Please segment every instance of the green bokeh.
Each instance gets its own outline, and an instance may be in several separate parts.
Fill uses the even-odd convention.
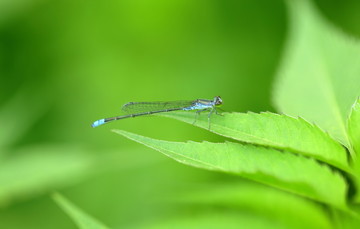
[[[224,100],[223,109],[227,111],[274,111],[271,102],[272,80],[277,68],[286,36],[287,17],[284,3],[280,0],[243,0],[239,1],[207,0],[126,0],[98,1],[0,0],[0,110],[8,109],[15,118],[24,120],[22,126],[29,126],[24,131],[16,124],[12,130],[18,134],[11,143],[0,149],[0,160],[18,154],[26,154],[26,150],[18,150],[34,145],[41,147],[48,145],[78,147],[87,154],[98,156],[110,151],[120,154],[115,167],[103,172],[99,172],[71,184],[54,188],[64,193],[83,209],[108,225],[119,228],[156,221],[184,211],[181,207],[166,203],[161,199],[171,197],[180,190],[195,189],[199,183],[220,182],[235,182],[236,178],[184,166],[164,157],[157,152],[149,150],[114,134],[110,130],[116,128],[130,131],[155,138],[179,141],[192,140],[224,141],[220,137],[186,124],[160,117],[147,117],[120,121],[94,129],[89,126],[96,119],[119,115],[121,105],[130,101],[180,100],[186,99],[211,98],[219,94]],[[9,204],[0,209],[0,228],[75,228],[75,226],[49,197],[50,188],[9,200]],[[317,1],[317,5],[331,21],[351,34],[359,36],[360,4],[357,0],[334,1]],[[106,164],[99,169],[106,170]],[[0,138],[7,134],[1,133]]]

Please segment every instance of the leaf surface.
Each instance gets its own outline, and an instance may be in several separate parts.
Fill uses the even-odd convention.
[[[344,147],[334,140],[315,125],[313,125],[300,118],[295,118],[288,116],[267,112],[265,113],[224,113],[220,115],[212,115],[210,121],[210,131],[220,135],[244,142],[275,148],[312,157],[346,171],[350,171],[347,161],[347,153]],[[174,118],[189,123],[194,123],[195,118],[193,113],[185,112],[175,112],[171,113],[161,114],[164,116]],[[195,125],[203,128],[208,129],[209,125],[207,115],[201,114],[197,119]]]
[[[308,121],[313,122],[325,130],[333,137],[344,145],[349,146],[349,141],[346,130],[346,122],[351,106],[360,93],[360,42],[344,34],[330,24],[325,20],[308,0],[302,0],[296,1],[288,0],[287,2],[290,20],[290,25],[287,44],[285,50],[282,63],[279,69],[274,87],[273,100],[279,111],[292,116],[300,116]]]
[[[354,200],[355,202],[360,203],[360,158],[359,160],[360,154],[360,101],[358,98],[352,107],[350,115],[348,119],[347,127],[348,133],[350,138],[351,146],[350,150],[354,151],[355,155],[357,156],[353,157],[353,162],[352,164],[356,173],[357,176],[354,177],[354,183],[357,188],[357,192],[355,193]]]
[[[186,142],[186,143],[157,140],[127,132],[122,130],[114,130],[114,132],[152,148],[182,163],[196,167],[239,175],[250,179],[320,201],[330,204],[339,208],[346,209],[345,199],[347,187],[343,178],[337,173],[330,170],[327,166],[321,165],[311,158],[306,158],[302,156],[280,151],[274,149],[228,142],[222,143],[216,143],[204,142],[200,143],[192,142]]]
[[[271,228],[282,229],[289,229],[289,227],[283,225],[275,220],[248,213],[243,211],[237,211],[230,209],[221,209],[221,211],[215,211],[203,210],[196,214],[179,215],[175,217],[169,218],[164,219],[158,222],[151,222],[144,225],[135,227],[141,229],[185,229],[220,229],[218,228],[227,229],[250,228],[253,229],[267,229]],[[194,210],[190,211],[193,212]]]
[[[190,190],[186,193],[179,193],[176,197],[175,203],[186,203],[192,206],[197,205],[231,207],[254,214],[258,214],[265,218],[273,219],[285,225],[289,228],[295,228],[304,229],[333,228],[328,215],[321,205],[307,199],[269,187],[259,184],[242,180],[241,182],[224,184],[223,181],[220,186],[217,183],[200,186]]]
[[[360,101],[358,98],[352,107],[350,115],[348,121],[348,132],[350,139],[352,147],[352,148],[356,153],[358,158],[360,155]]]

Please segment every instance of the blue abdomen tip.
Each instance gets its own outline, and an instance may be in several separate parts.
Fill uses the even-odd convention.
[[[96,121],[92,124],[92,127],[96,127],[101,125],[105,123],[105,119],[101,119]]]

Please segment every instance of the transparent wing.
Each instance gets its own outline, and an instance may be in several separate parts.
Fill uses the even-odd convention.
[[[193,105],[195,101],[172,101],[168,102],[130,102],[122,106],[122,111],[127,114],[131,114],[138,113],[155,111],[171,109],[178,108],[183,108],[188,107]]]

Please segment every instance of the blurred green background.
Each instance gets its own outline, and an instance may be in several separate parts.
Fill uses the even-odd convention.
[[[130,101],[189,100],[200,98],[210,99],[219,94],[224,100],[223,110],[245,112],[275,111],[271,104],[272,81],[278,65],[286,38],[287,24],[286,6],[282,0],[206,0],[124,0],[98,1],[0,0],[0,117],[3,123],[0,127],[0,228],[77,228],[48,195],[56,189],[87,212],[113,228],[135,228],[160,223],[180,215],[195,217],[210,212],[215,215],[229,211],[215,205],[197,206],[177,200],[178,196],[208,187],[249,184],[240,178],[187,167],[109,131],[117,128],[160,139],[179,141],[193,140],[224,141],[220,137],[190,125],[160,117],[146,117],[124,120],[94,129],[89,126],[95,120],[120,114],[121,105]],[[353,36],[360,37],[360,2],[355,0],[338,1],[318,0],[315,4],[331,22]],[[230,211],[232,215],[239,211],[246,212],[242,219],[262,219],[261,213],[248,213],[248,208]],[[250,183],[265,191],[270,188]]]

